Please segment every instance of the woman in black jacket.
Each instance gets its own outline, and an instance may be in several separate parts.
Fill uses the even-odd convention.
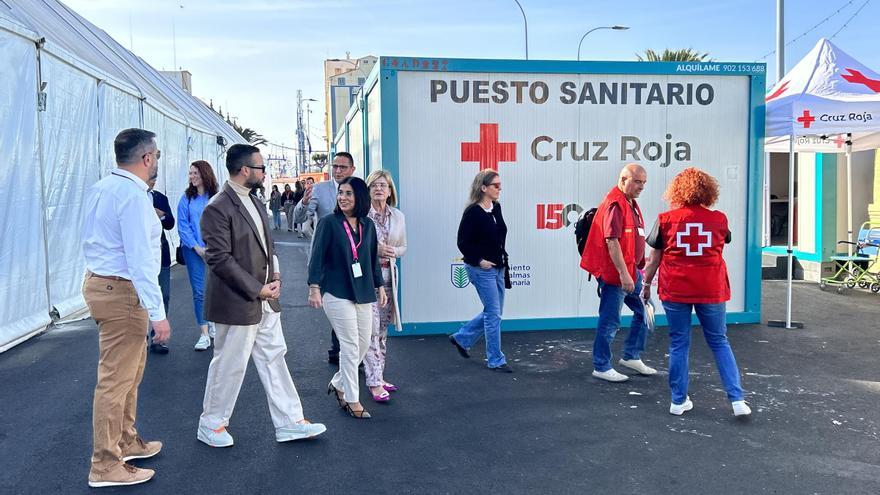
[[[501,349],[501,339],[500,330],[505,288],[509,288],[507,253],[505,249],[507,230],[498,201],[501,190],[501,178],[495,170],[487,169],[477,173],[471,187],[469,202],[463,214],[458,230],[457,245],[462,254],[470,281],[474,286],[484,307],[482,312],[464,325],[454,334],[449,336],[449,340],[463,357],[469,358],[468,350],[485,334],[486,350],[489,369],[508,373],[512,372]]]
[[[338,403],[353,417],[364,419],[372,417],[359,402],[358,367],[369,348],[373,319],[372,302],[384,307],[387,301],[378,254],[378,244],[375,226],[367,216],[370,208],[369,190],[361,178],[349,177],[340,182],[337,195],[337,206],[333,214],[325,216],[318,224],[314,236],[308,276],[309,292],[309,304],[315,309],[323,307],[340,343],[339,369],[330,382],[328,393],[335,392]]]

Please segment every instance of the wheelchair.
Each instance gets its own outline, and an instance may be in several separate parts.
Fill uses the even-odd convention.
[[[863,289],[868,289],[875,293],[880,292],[880,264],[878,264],[878,252],[880,252],[880,228],[872,227],[866,222],[859,230],[858,240],[854,242],[846,241],[838,241],[837,245],[855,245],[855,253],[851,255],[833,255],[829,259],[835,263],[836,271],[832,276],[822,278],[819,283],[820,289],[825,290],[835,286],[838,293],[842,293],[847,289],[853,289],[857,286]]]

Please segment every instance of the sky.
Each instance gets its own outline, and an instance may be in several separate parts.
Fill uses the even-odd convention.
[[[309,128],[313,149],[323,142],[323,59],[372,54],[454,58],[525,59],[524,18],[514,0],[452,0],[438,1],[368,0],[61,0],[159,70],[173,70],[176,50],[177,66],[193,73],[193,94],[232,113],[244,127],[253,128],[275,143],[293,145],[296,126],[296,90],[320,102],[310,104]],[[700,2],[672,0],[520,0],[528,22],[528,54],[530,59],[576,60],[579,39],[590,28],[619,24],[631,27],[627,31],[596,30],[582,44],[582,60],[631,60],[646,50],[692,48],[720,62],[767,62],[769,88],[776,79],[776,8],[776,0],[749,0]],[[785,18],[785,70],[791,69],[822,37],[829,37],[842,50],[876,71],[880,71],[880,35],[876,25],[880,15],[880,0],[787,0]]]

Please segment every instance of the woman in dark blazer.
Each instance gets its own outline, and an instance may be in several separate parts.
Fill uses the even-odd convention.
[[[485,334],[486,350],[489,370],[512,373],[501,349],[501,339],[500,330],[505,288],[510,288],[508,273],[508,262],[505,247],[507,230],[498,201],[501,190],[501,178],[495,170],[487,169],[477,174],[471,186],[470,201],[463,214],[458,231],[457,245],[463,256],[470,282],[475,288],[484,307],[482,312],[464,325],[454,334],[449,336],[449,340],[463,357],[468,358],[470,348]]]
[[[371,416],[359,402],[358,368],[369,348],[373,321],[372,302],[384,307],[387,302],[378,255],[378,244],[375,226],[367,216],[370,208],[369,190],[361,178],[349,177],[340,182],[337,195],[337,205],[334,213],[321,219],[315,231],[309,265],[309,304],[314,308],[323,308],[340,342],[340,354],[339,369],[330,382],[328,393],[335,393],[339,405],[354,417],[365,420]]]

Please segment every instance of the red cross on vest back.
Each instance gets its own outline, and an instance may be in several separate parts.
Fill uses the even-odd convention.
[[[497,170],[499,162],[511,162],[516,160],[516,143],[512,142],[503,143],[499,142],[499,125],[496,123],[480,123],[480,142],[461,142],[461,160],[464,162],[480,162],[480,170],[491,169]]]
[[[809,110],[804,110],[802,116],[797,118],[796,121],[802,123],[804,128],[810,128],[811,123],[817,119],[811,115]]]
[[[703,253],[703,248],[711,247],[711,233],[703,230],[703,225],[699,223],[689,223],[685,225],[685,230],[678,232],[676,236],[676,242],[678,246],[685,249],[686,256],[701,256]]]

